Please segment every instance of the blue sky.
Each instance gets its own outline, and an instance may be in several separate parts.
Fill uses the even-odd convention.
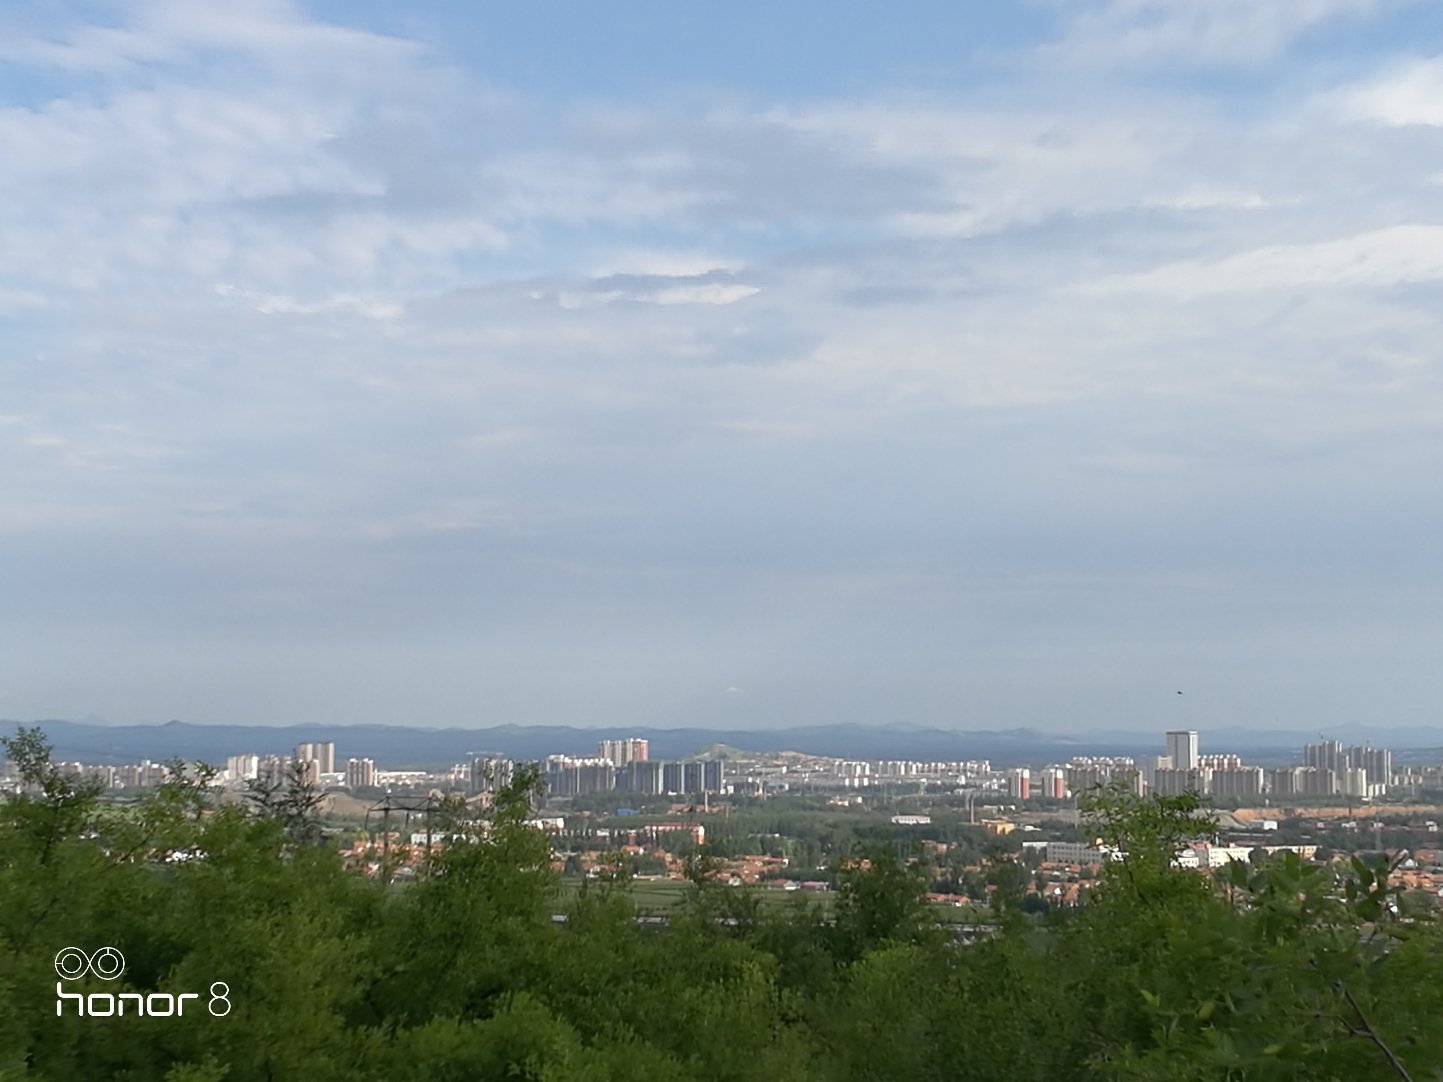
[[[1110,0],[998,4],[489,5],[159,1],[9,5],[0,16],[0,649],[0,717],[267,723],[781,725],[835,722],[1042,729],[1432,724],[1440,626],[1443,232],[1443,14],[1436,5],[1375,0]]]

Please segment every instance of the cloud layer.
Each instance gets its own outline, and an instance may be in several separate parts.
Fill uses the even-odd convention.
[[[10,482],[0,512],[0,563],[11,573],[2,642],[12,662],[0,714],[264,721],[695,723],[911,722],[962,726],[1423,720],[1440,589],[1430,549],[1443,400],[1436,329],[1443,246],[1438,59],[1412,52],[1407,5],[1337,0],[1258,4],[1125,0],[1063,8],[1021,45],[1005,26],[957,57],[967,80],[909,77],[903,41],[894,70],[842,95],[739,69],[730,84],[612,95],[558,66],[544,95],[510,86],[449,42],[487,25],[397,29],[355,8],[345,26],[279,0],[212,6],[159,0],[91,12],[12,14],[0,51],[15,73],[0,96],[0,451]],[[1182,684],[1198,717],[1168,716]]]

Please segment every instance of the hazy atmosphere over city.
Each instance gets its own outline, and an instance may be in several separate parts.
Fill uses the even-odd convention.
[[[773,726],[842,723],[1080,730],[1436,723],[1443,427],[1443,5],[1362,0],[1114,0],[1090,3],[399,4],[118,2],[4,4],[0,19],[0,718],[267,724]]]

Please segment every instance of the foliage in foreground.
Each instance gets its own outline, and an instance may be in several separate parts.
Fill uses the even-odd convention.
[[[0,1079],[167,1079],[174,1082],[316,1079],[752,1080],[1269,1079],[1443,1079],[1443,928],[1395,916],[1383,871],[1359,861],[1332,869],[1283,858],[1229,868],[1219,883],[1171,866],[1176,845],[1199,829],[1188,798],[1139,801],[1113,790],[1090,805],[1096,831],[1129,854],[1108,868],[1090,903],[1074,915],[1026,916],[1012,897],[998,904],[998,935],[965,947],[929,922],[919,878],[887,851],[847,870],[832,920],[804,903],[777,912],[710,880],[699,865],[689,905],[663,931],[637,924],[625,891],[601,882],[567,905],[565,925],[545,839],[525,826],[531,778],[523,775],[498,799],[487,836],[447,848],[411,887],[391,890],[348,871],[287,808],[210,806],[203,776],[178,775],[142,805],[119,810],[53,769],[36,730],[5,741],[29,786],[0,806]],[[59,981],[67,992],[197,992],[225,981],[231,1013],[218,1018],[192,1004],[183,1017],[56,1015],[56,953],[64,947],[117,947],[128,963],[120,979]]]

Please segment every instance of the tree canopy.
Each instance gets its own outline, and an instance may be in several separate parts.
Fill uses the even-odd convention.
[[[464,804],[448,807],[447,843],[404,885],[352,871],[315,830],[309,794],[280,788],[239,804],[215,801],[209,772],[177,766],[157,792],[130,806],[102,802],[95,788],[55,770],[38,729],[4,740],[23,785],[0,805],[0,1079],[243,1082],[292,1079],[779,1080],[1240,1079],[1439,1079],[1443,1070],[1443,933],[1433,910],[1398,906],[1386,863],[1307,864],[1290,855],[1230,865],[1216,878],[1175,866],[1177,846],[1210,827],[1190,798],[1141,799],[1110,789],[1088,803],[1089,830],[1125,855],[1106,866],[1085,904],[1072,912],[1026,912],[1018,886],[999,874],[990,924],[964,941],[935,920],[918,867],[896,846],[860,847],[838,859],[839,900],[829,915],[798,893],[788,907],[758,907],[752,894],[719,883],[702,857],[692,863],[692,897],[663,927],[637,920],[623,877],[593,881],[565,900],[545,837],[530,827],[536,776],[520,770],[479,823]],[[117,978],[57,973],[58,952],[118,950],[125,968]],[[181,1016],[137,1011],[137,997],[198,994]],[[57,1012],[57,989],[90,997],[103,1009],[82,1016],[68,999]],[[205,1009],[217,981],[226,987],[227,1014]],[[124,994],[131,1009],[106,1016],[106,996]]]

